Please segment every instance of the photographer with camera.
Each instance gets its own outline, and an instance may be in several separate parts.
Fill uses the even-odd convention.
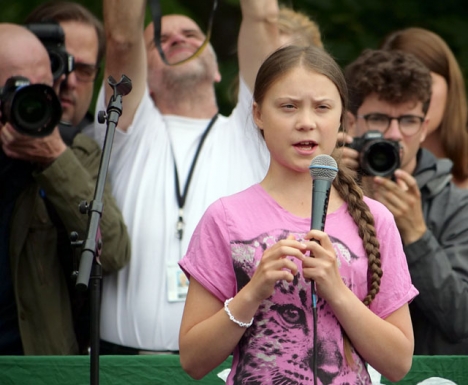
[[[81,298],[73,296],[71,278],[74,254],[69,237],[70,231],[76,231],[81,241],[86,234],[88,217],[78,212],[80,201],[93,199],[101,152],[98,144],[82,134],[76,136],[71,147],[64,143],[57,127],[62,111],[59,100],[52,87],[53,81],[49,56],[43,44],[33,33],[22,26],[0,23],[0,83],[3,87],[0,92],[0,301],[0,354],[15,355],[50,355],[77,354],[86,350],[86,341],[79,347],[74,322],[80,310],[80,304],[71,302]],[[101,222],[103,248],[99,258],[104,271],[118,270],[128,262],[130,255],[130,244],[123,219],[108,189],[104,198],[104,213]]]
[[[399,51],[366,50],[352,63],[347,66],[345,72],[350,94],[346,144],[342,149],[343,162],[358,172],[367,195],[381,202],[393,213],[401,236],[413,283],[420,293],[410,305],[415,339],[415,355],[468,355],[468,232],[468,191],[457,187],[452,181],[451,169],[452,163],[447,159],[438,159],[421,145],[426,136],[429,121],[426,116],[431,96],[431,76],[429,71],[420,61],[410,54]],[[399,149],[399,160],[395,161],[392,148],[396,142]],[[368,150],[377,142],[381,143],[373,149]]]
[[[93,123],[93,115],[88,112],[93,96],[94,84],[105,50],[105,38],[102,23],[87,9],[78,3],[66,1],[49,1],[39,5],[28,16],[25,21],[26,25],[42,42],[46,47],[49,53],[55,82],[60,83],[59,96],[63,112],[59,128],[63,139],[69,146],[73,141],[74,136]]]

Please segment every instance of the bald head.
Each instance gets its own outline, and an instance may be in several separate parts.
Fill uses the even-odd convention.
[[[24,27],[18,25],[6,23],[0,23],[0,40],[3,44],[0,44],[0,86],[2,86],[9,77],[16,76],[22,76],[26,77],[33,83],[40,83],[52,86],[53,80],[50,64],[49,56],[45,48],[39,39],[31,32]]]

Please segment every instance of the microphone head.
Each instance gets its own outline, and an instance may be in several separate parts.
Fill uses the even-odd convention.
[[[338,169],[336,161],[330,156],[325,154],[317,156],[313,159],[309,168],[312,179],[316,180],[320,180],[333,181],[338,173]]]

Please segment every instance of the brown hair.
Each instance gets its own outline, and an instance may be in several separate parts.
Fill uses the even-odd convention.
[[[366,97],[373,93],[378,94],[378,98],[393,104],[398,104],[410,101],[422,101],[424,114],[426,113],[429,106],[431,94],[431,83],[432,81],[429,70],[418,60],[413,55],[399,51],[371,50],[367,49],[357,59],[346,67],[345,72],[346,80],[349,88],[350,96],[349,111],[356,115],[359,108]]]
[[[42,4],[35,8],[28,16],[25,21],[25,23],[34,23],[51,21],[60,22],[74,21],[79,22],[93,26],[95,28],[98,40],[98,52],[96,60],[96,64],[99,65],[103,58],[105,51],[105,36],[102,22],[87,9],[78,3],[66,1],[55,1],[53,0]]]
[[[431,31],[420,28],[408,28],[392,32],[384,40],[380,48],[390,50],[399,50],[411,53],[417,57],[429,70],[443,77],[448,85],[447,99],[443,117],[439,127],[443,149],[447,157],[453,161],[453,173],[456,179],[465,179],[468,175],[468,119],[467,100],[464,79],[457,60],[446,42],[439,36]]]
[[[368,258],[368,293],[362,302],[368,307],[379,292],[381,280],[383,273],[381,268],[380,251],[380,244],[376,234],[374,218],[369,208],[363,199],[363,193],[350,171],[344,165],[340,165],[338,173],[333,183],[333,185],[343,200],[347,201],[348,211],[351,216],[358,227],[358,231]],[[344,338],[343,339],[344,352],[346,361],[350,366],[354,366],[354,362],[351,352],[352,344],[345,332],[343,331]],[[334,155],[333,157],[339,162],[338,156]]]
[[[278,50],[268,57],[258,71],[253,96],[256,103],[261,104],[267,92],[274,83],[291,70],[300,66],[323,75],[332,81],[338,89],[342,104],[342,112],[341,121],[344,122],[347,108],[347,86],[341,69],[329,54],[320,48],[312,46],[303,47],[293,46],[287,46]],[[358,231],[368,258],[369,291],[362,302],[368,307],[379,291],[382,274],[379,245],[374,224],[374,218],[369,208],[363,199],[363,193],[348,169],[342,164],[333,185],[342,199],[348,203],[348,211],[358,227]],[[352,366],[351,346],[348,338],[345,333],[344,344],[344,349],[347,362]],[[332,154],[336,158],[339,163],[338,155]]]
[[[290,36],[293,36],[295,45],[312,45],[323,48],[323,44],[321,39],[321,35],[318,24],[307,15],[299,11],[295,11],[289,7],[282,6],[279,11],[278,26],[280,33]]]
[[[261,105],[267,92],[274,83],[281,77],[291,70],[298,67],[302,67],[321,74],[325,76],[333,82],[339,91],[342,105],[342,112],[341,117],[342,123],[345,118],[348,100],[347,91],[347,86],[341,69],[332,57],[326,51],[321,48],[313,46],[302,46],[288,45],[277,50],[266,59],[259,69],[256,77],[253,95],[254,101]]]

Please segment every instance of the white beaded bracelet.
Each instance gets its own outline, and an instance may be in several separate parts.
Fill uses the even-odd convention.
[[[251,320],[249,323],[245,323],[238,320],[233,316],[229,309],[228,304],[234,299],[232,298],[228,299],[224,302],[224,309],[230,320],[235,323],[239,326],[243,328],[247,328],[251,326],[253,323],[254,319],[253,316]]]

